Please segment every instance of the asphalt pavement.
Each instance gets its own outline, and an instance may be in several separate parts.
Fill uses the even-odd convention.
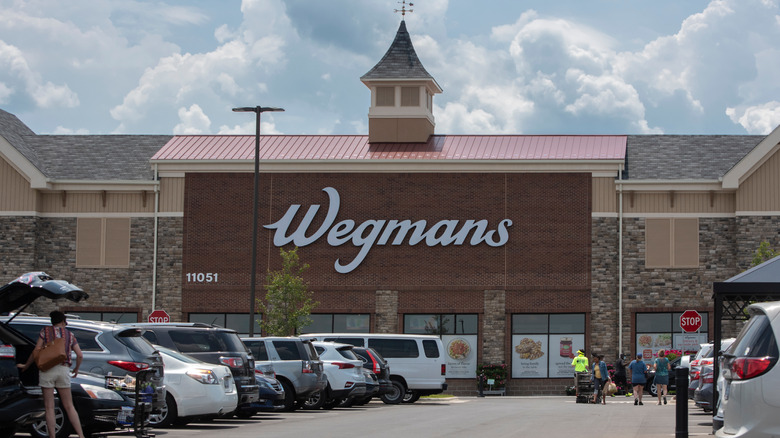
[[[674,400],[667,405],[657,405],[655,399],[645,398],[643,406],[635,406],[631,397],[609,397],[606,405],[577,404],[574,397],[556,396],[522,397],[490,396],[484,398],[474,397],[460,397],[423,399],[413,404],[387,405],[379,401],[373,401],[365,406],[312,411],[278,412],[263,412],[250,419],[232,419],[190,424],[182,428],[153,430],[158,438],[187,438],[223,436],[233,438],[255,438],[260,435],[278,438],[291,437],[323,437],[338,436],[342,438],[357,437],[387,438],[414,437],[478,437],[482,438],[515,437],[570,438],[591,435],[600,438],[621,437],[663,438],[687,436],[677,434]],[[711,417],[686,399],[689,409],[687,420],[689,437],[711,435]]]

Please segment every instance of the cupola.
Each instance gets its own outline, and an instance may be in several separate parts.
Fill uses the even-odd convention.
[[[369,122],[369,143],[425,143],[434,132],[435,122],[432,111],[434,94],[442,93],[442,89],[424,67],[416,54],[404,21],[402,20],[392,44],[381,60],[360,79],[371,91],[371,103],[368,114]]]

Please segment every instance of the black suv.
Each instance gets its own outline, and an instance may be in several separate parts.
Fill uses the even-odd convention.
[[[25,384],[21,381],[17,363],[25,363],[35,346],[34,343],[5,323],[0,322],[0,438],[12,437],[17,430],[43,418],[45,412],[39,388],[27,388],[32,384]],[[42,272],[34,272],[23,275],[5,286],[0,287],[0,313],[18,312],[23,310],[31,303],[40,297],[56,300],[63,298],[76,302],[86,299],[88,295],[76,286],[61,280],[56,280]]]
[[[205,362],[228,366],[233,374],[239,398],[238,403],[239,407],[256,402],[259,398],[259,389],[255,377],[255,367],[253,355],[242,342],[235,330],[198,323],[131,323],[126,325],[145,329],[143,336],[153,344],[161,345],[188,355]]]
[[[374,373],[376,376],[378,381],[379,389],[378,393],[373,395],[380,396],[389,393],[392,389],[392,383],[390,379],[390,370],[386,360],[375,350],[373,348],[359,347],[355,347],[351,350],[363,361],[363,367]]]

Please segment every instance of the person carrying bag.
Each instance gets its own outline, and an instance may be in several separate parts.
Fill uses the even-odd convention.
[[[17,365],[24,373],[34,361],[39,369],[39,383],[42,392],[46,414],[45,417],[49,438],[55,438],[56,423],[55,412],[55,388],[60,399],[62,408],[79,438],[84,438],[80,420],[72,399],[70,374],[71,356],[71,350],[76,354],[76,365],[72,371],[73,377],[77,376],[83,357],[82,353],[75,336],[66,328],[67,323],[65,314],[59,311],[52,311],[50,315],[52,326],[43,328],[40,333],[34,350],[25,363]]]

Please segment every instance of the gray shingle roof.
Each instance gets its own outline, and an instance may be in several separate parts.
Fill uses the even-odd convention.
[[[5,111],[0,108],[0,136],[4,137],[12,146],[16,149],[34,166],[43,172],[43,168],[37,155],[34,150],[28,147],[24,140],[24,137],[36,135],[35,133],[14,115]]]
[[[766,136],[750,135],[628,135],[627,140],[627,150],[625,179],[643,179],[678,180],[684,179],[705,180],[716,180],[724,175],[758,144],[763,140]]]
[[[44,174],[49,178],[61,180],[65,179],[88,180],[154,180],[154,175],[149,159],[173,137],[167,135],[41,135],[25,137],[26,143],[35,150],[45,169]]]
[[[390,47],[383,57],[374,67],[361,77],[361,80],[382,79],[433,79],[431,75],[425,70],[416,53],[413,46],[404,21],[402,20],[394,40]]]

